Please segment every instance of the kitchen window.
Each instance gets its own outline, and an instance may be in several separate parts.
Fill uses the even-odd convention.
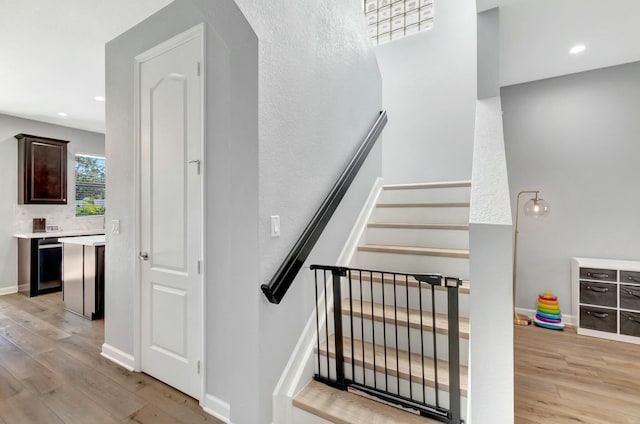
[[[76,185],[75,204],[76,216],[104,215],[105,211],[105,181],[106,161],[104,157],[100,156],[85,154],[77,154],[75,157],[75,179]]]

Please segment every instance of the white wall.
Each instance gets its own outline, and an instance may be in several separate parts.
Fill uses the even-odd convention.
[[[476,2],[465,0],[435,2],[435,23],[433,29],[379,46],[375,48],[383,79],[383,105],[388,110],[389,120],[384,140],[383,169],[385,183],[402,183],[469,179],[471,175],[471,165],[476,97]]]
[[[133,199],[133,115],[132,110],[133,56],[204,20],[208,23],[207,94],[207,226],[207,294],[208,356],[205,362],[208,395],[204,405],[230,406],[230,420],[235,424],[270,423],[273,390],[314,304],[309,272],[305,269],[280,305],[270,305],[260,291],[260,283],[271,277],[381,110],[381,81],[359,4],[332,0],[313,7],[294,1],[237,1],[244,15],[230,2],[178,0],[107,45],[107,155],[110,162],[118,161],[118,171],[108,174],[109,209],[107,219],[121,219],[121,235],[107,235],[107,246],[113,253],[107,260],[105,343],[131,355],[133,351],[133,290],[135,282],[134,217],[131,207]],[[381,145],[376,146],[313,254],[314,261],[329,263],[335,261],[376,177],[381,174]],[[282,237],[271,240],[269,233],[269,216],[276,214],[282,217]],[[217,412],[227,413],[223,406]]]
[[[477,101],[472,180],[470,216],[470,270],[471,274],[470,347],[470,422],[480,423],[493,422],[508,424],[514,421],[513,345],[512,314],[512,220],[510,206],[501,105],[500,96]]]
[[[31,232],[33,217],[46,217],[48,223],[61,225],[63,230],[103,228],[103,217],[75,217],[75,205],[71,201],[66,205],[17,205],[18,169],[17,141],[14,136],[21,133],[61,139],[70,141],[67,148],[68,188],[68,199],[75,199],[75,153],[87,153],[104,155],[104,135],[96,133],[0,114],[0,200],[0,260],[0,290],[17,286],[17,241],[12,235],[17,232]]]
[[[506,147],[512,204],[515,209],[515,195],[522,190],[541,190],[540,194],[551,206],[550,215],[543,219],[530,219],[521,213],[520,222],[517,307],[535,309],[537,294],[548,290],[558,295],[562,312],[569,314],[571,310],[570,258],[574,256],[636,260],[640,259],[640,168],[637,161],[640,156],[640,118],[640,62],[502,88]]]
[[[259,155],[259,218],[260,280],[269,280],[287,254],[377,117],[381,107],[381,78],[368,35],[360,2],[355,1],[331,0],[316,2],[237,0],[238,4],[251,24],[259,39],[259,86],[260,132]],[[313,308],[314,300],[310,270],[303,269],[289,292],[279,305],[272,305],[262,296],[259,301],[260,345],[260,416],[255,422],[267,423],[271,415],[271,394]],[[381,175],[381,145],[379,141],[330,225],[321,238],[308,263],[334,264],[367,197],[376,177]],[[281,215],[282,237],[270,238],[270,215]],[[256,291],[258,282],[246,282]]]

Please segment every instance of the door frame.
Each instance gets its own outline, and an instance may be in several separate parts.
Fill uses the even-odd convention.
[[[200,391],[199,402],[201,406],[204,404],[206,392],[207,352],[206,309],[207,289],[206,245],[207,223],[206,216],[207,168],[205,139],[206,135],[206,78],[206,27],[204,23],[200,23],[189,29],[170,38],[134,57],[134,91],[133,95],[134,137],[133,141],[134,149],[134,200],[133,205],[134,221],[134,236],[135,244],[133,253],[135,257],[135,278],[133,290],[133,337],[134,371],[141,372],[142,366],[142,318],[141,313],[142,303],[142,295],[141,268],[137,253],[141,251],[141,174],[142,170],[141,155],[141,122],[140,105],[141,67],[143,63],[195,38],[200,37],[201,43],[200,47],[201,57],[200,67],[201,85],[201,135],[200,139],[201,157],[201,191],[200,195],[201,207],[200,225],[202,233],[200,250],[202,255],[201,259],[200,287],[201,291],[200,312],[201,325],[200,366]]]

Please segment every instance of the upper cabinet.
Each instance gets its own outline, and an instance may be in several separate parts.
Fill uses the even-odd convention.
[[[67,145],[69,141],[55,139],[24,134],[15,135],[19,142],[18,153],[18,179],[19,183],[18,192],[18,204],[67,204]]]

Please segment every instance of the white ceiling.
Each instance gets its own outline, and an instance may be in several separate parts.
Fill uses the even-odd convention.
[[[104,103],[93,100],[95,95],[104,96],[104,44],[172,1],[168,0],[0,0],[0,113],[13,115],[98,132],[104,132]],[[66,112],[68,117],[58,117],[57,112]]]
[[[104,133],[104,104],[92,99],[97,95],[104,95],[104,44],[172,1],[170,0],[0,0],[0,113],[7,114]],[[500,5],[500,30],[501,82],[503,86],[640,60],[640,0],[478,0],[479,11]],[[588,47],[580,55],[569,55],[568,49],[579,42]],[[58,117],[57,112],[66,112],[68,117]]]
[[[632,62],[640,60],[640,0],[500,0],[500,79],[503,86]],[[575,55],[569,54],[569,49],[575,44],[584,44],[586,48],[585,52]],[[479,0],[479,7],[483,3],[491,3],[491,0]]]

